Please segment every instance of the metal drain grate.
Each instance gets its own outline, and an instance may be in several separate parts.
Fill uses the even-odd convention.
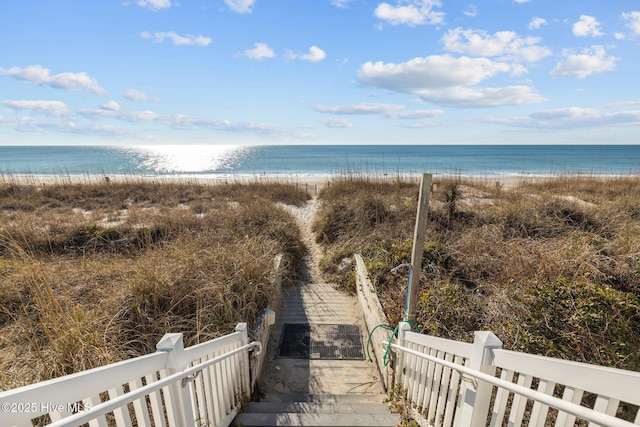
[[[365,360],[360,329],[357,325],[335,324],[314,325],[302,324],[284,324],[278,358],[287,358],[325,360]]]

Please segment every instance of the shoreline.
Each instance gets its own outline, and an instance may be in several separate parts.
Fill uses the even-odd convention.
[[[334,182],[349,180],[369,179],[383,181],[394,181],[398,180],[419,182],[421,173],[392,174],[360,173],[294,174],[264,174],[229,174],[212,176],[192,175],[148,175],[112,174],[0,174],[0,184],[12,185],[27,185],[36,186],[53,185],[131,183],[183,184],[204,185],[247,184],[261,184],[278,183],[315,188],[316,193],[326,186]],[[459,180],[486,185],[498,185],[504,188],[511,188],[524,184],[538,183],[556,179],[598,179],[603,180],[625,178],[640,178],[640,174],[631,173],[627,174],[592,174],[575,172],[577,173],[547,174],[525,174],[493,175],[433,174],[434,184],[439,180]]]

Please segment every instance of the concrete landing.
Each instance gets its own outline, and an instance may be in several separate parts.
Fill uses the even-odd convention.
[[[267,357],[259,383],[259,390],[262,395],[295,394],[334,395],[361,394],[385,395],[384,388],[375,364],[366,360],[318,360],[278,358],[278,352],[284,324],[357,324],[362,334],[363,351],[366,358],[367,333],[358,299],[338,291],[328,284],[305,284],[284,290],[280,313],[276,313],[276,324],[269,343]]]

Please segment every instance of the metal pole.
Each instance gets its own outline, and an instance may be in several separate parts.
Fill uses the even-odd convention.
[[[424,244],[427,216],[429,199],[432,189],[432,174],[424,173],[421,178],[419,196],[415,229],[414,234],[411,263],[410,278],[408,283],[407,296],[407,302],[404,315],[404,320],[415,322],[416,318],[416,307],[417,295],[422,267],[422,261],[424,249]]]

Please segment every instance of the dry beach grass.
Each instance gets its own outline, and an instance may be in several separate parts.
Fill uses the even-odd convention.
[[[474,330],[491,330],[503,340],[505,348],[640,371],[640,179],[633,177],[566,176],[552,179],[500,182],[489,180],[438,179],[431,199],[418,302],[418,326],[426,333],[454,339],[472,340]],[[317,239],[326,246],[327,255],[323,263],[324,270],[347,289],[353,285],[352,272],[342,260],[359,251],[365,256],[371,277],[391,323],[395,325],[401,318],[407,274],[391,275],[390,268],[410,260],[418,190],[417,183],[370,180],[341,181],[319,193],[323,208],[316,222]]]
[[[285,253],[285,279],[293,282],[312,242],[308,233],[301,233],[297,223],[313,223],[314,235],[324,254],[319,266],[325,279],[349,290],[354,283],[350,261],[354,252],[362,253],[391,323],[397,323],[401,316],[406,274],[392,275],[390,269],[410,258],[418,189],[417,179],[354,176],[311,184],[321,194],[310,204],[309,186],[265,181],[210,185],[200,182],[154,182],[146,180],[79,182],[0,182],[0,389],[6,389],[154,351],[156,342],[165,332],[184,331],[187,346],[231,331],[236,322],[255,319],[257,313],[273,301],[269,278],[275,254]],[[418,324],[425,333],[470,341],[473,330],[490,329],[503,340],[507,348],[640,371],[640,178],[566,177],[540,180],[506,181],[438,178],[431,200],[418,309]],[[312,264],[312,276],[320,274]]]
[[[309,197],[307,192],[279,183],[235,184],[213,186],[173,183],[158,184],[134,181],[117,183],[80,183],[56,185],[26,185],[5,183],[0,188],[0,386],[6,389],[154,351],[157,340],[166,332],[185,332],[186,346],[227,333],[240,321],[251,321],[271,302],[270,276],[275,255],[283,252],[286,262],[285,276],[295,276],[295,265],[305,253],[293,218],[276,204],[303,204]]]

